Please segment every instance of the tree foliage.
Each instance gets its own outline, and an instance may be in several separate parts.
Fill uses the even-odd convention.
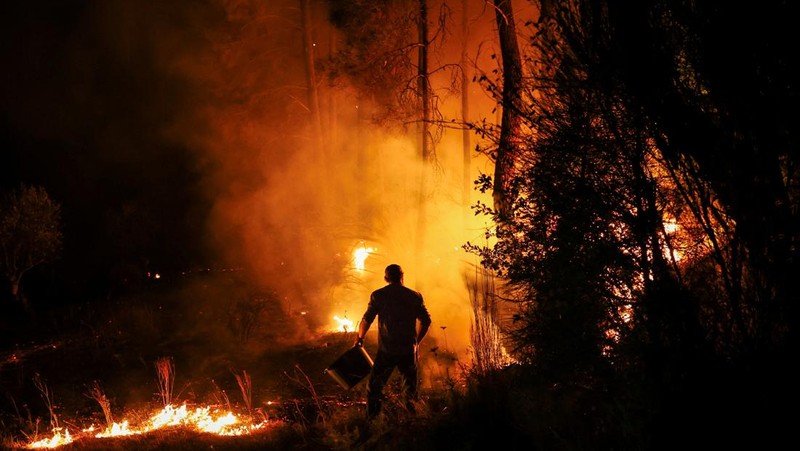
[[[433,75],[441,72],[456,73],[457,65],[440,63],[434,58],[447,35],[447,22],[450,12],[446,2],[439,5],[439,9],[427,11],[427,2],[407,0],[376,1],[364,0],[331,1],[329,17],[332,24],[341,34],[341,43],[330,59],[323,62],[324,68],[333,83],[352,86],[363,98],[372,100],[376,106],[371,115],[372,121],[388,127],[404,126],[424,120],[434,123],[441,122],[442,116],[438,106],[438,96],[430,81]],[[418,34],[421,21],[432,23],[425,39]],[[430,63],[421,63],[418,57],[421,48],[427,53]],[[438,141],[441,131],[433,130],[430,138],[433,143]],[[421,119],[423,108],[429,108],[430,118]]]
[[[379,2],[359,0],[331,2],[330,20],[333,25],[342,32],[345,41],[325,67],[332,79],[345,78],[380,106],[374,118],[382,123],[391,117],[402,120],[416,120],[418,102],[412,97],[416,94],[414,57],[418,46],[414,32],[417,20],[416,11],[409,2]]]
[[[702,229],[714,267],[706,265],[705,275],[713,268],[714,277],[697,280],[698,265],[684,265],[697,283],[689,288],[702,291],[710,280],[722,288],[703,309],[721,312],[709,328],[730,352],[744,354],[788,351],[796,345],[797,312],[795,299],[798,288],[796,277],[788,276],[797,272],[798,210],[798,132],[793,125],[797,120],[798,81],[797,56],[790,42],[798,5],[772,0],[753,8],[731,3],[707,2],[670,2],[653,0],[625,6],[612,2],[593,3],[577,2],[571,14],[562,11],[560,21],[575,23],[564,36],[585,55],[593,45],[579,38],[581,29],[593,29],[604,35],[591,67],[603,84],[622,90],[625,110],[643,118],[653,142],[657,145],[692,217],[683,228]]]
[[[787,21],[795,7],[782,2],[769,2],[755,11],[734,3],[649,1],[626,3],[575,0],[568,2],[540,2],[541,14],[529,43],[535,56],[526,60],[525,106],[521,110],[528,133],[516,169],[519,173],[506,194],[514,212],[509,221],[496,221],[493,246],[466,245],[508,281],[508,296],[519,308],[511,329],[520,356],[556,373],[595,372],[604,364],[641,368],[664,383],[674,383],[716,358],[744,366],[759,356],[795,349],[797,278],[798,255],[797,132],[792,126],[798,89]],[[498,217],[498,212],[481,205],[479,211]]]
[[[15,297],[20,295],[19,288],[21,280],[24,274],[38,265],[52,261],[58,256],[62,245],[61,218],[60,204],[49,197],[45,189],[39,186],[22,186],[17,189],[4,195],[0,204],[0,266],[3,276],[11,283],[12,293]]]

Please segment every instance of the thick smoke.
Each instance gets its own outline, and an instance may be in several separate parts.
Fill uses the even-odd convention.
[[[309,95],[300,0],[185,0],[170,2],[113,0],[56,7],[62,3],[42,1],[51,8],[18,8],[42,23],[10,34],[25,34],[23,51],[6,43],[3,55],[20,57],[5,75],[10,83],[3,93],[14,128],[34,130],[39,139],[70,143],[30,158],[58,158],[65,174],[43,172],[41,177],[62,184],[68,223],[82,227],[87,240],[74,251],[107,248],[93,243],[106,227],[99,214],[117,215],[133,236],[144,222],[137,212],[147,212],[147,223],[165,227],[151,252],[175,253],[176,265],[190,259],[178,254],[187,247],[206,248],[203,267],[237,269],[257,291],[249,295],[280,301],[283,312],[297,322],[281,340],[297,343],[332,329],[334,314],[358,323],[371,291],[383,285],[383,268],[392,262],[404,266],[407,285],[423,292],[434,320],[430,343],[462,356],[468,351],[471,310],[465,278],[479,261],[460,247],[468,241],[481,243],[488,223],[465,205],[461,191],[481,173],[492,173],[491,162],[470,150],[470,178],[464,181],[461,129],[445,127],[436,147],[436,163],[422,167],[415,124],[373,124],[371,96],[340,78],[333,82],[317,71],[318,117]],[[468,56],[489,74],[494,68],[494,12],[481,1],[471,1]],[[327,21],[326,1],[310,1],[310,29],[317,62],[329,57],[341,41],[337,31]],[[461,120],[461,100],[454,70],[439,70],[432,81],[445,124]],[[432,54],[432,68],[458,64],[461,58],[460,11],[452,10],[445,38]],[[494,103],[476,82],[469,82],[470,120],[495,119]],[[355,268],[354,251],[361,247],[371,248],[363,269]],[[132,240],[115,240],[130,247],[119,252],[147,254]],[[472,134],[470,148],[483,144]],[[482,195],[470,189],[471,204]],[[419,179],[423,170],[427,172],[424,188]],[[21,100],[36,100],[29,109]],[[480,71],[469,67],[469,79]],[[434,14],[440,5],[429,5]]]
[[[463,204],[462,135],[459,129],[446,129],[436,148],[437,164],[422,168],[414,128],[380,127],[368,121],[373,106],[340,79],[333,85],[317,73],[322,136],[318,135],[307,83],[299,2],[228,1],[215,6],[225,17],[211,21],[203,13],[194,17],[205,28],[203,45],[188,47],[167,66],[185,76],[196,96],[191,109],[171,127],[171,137],[196,150],[206,178],[204,186],[213,206],[205,233],[224,265],[245,268],[260,289],[277,291],[287,313],[299,319],[293,340],[303,340],[334,327],[334,314],[358,323],[370,291],[383,285],[383,267],[398,262],[406,271],[406,284],[423,292],[434,320],[431,335],[440,348],[461,355],[467,354],[472,313],[464,276],[473,272],[477,259],[460,248],[467,240],[482,242],[486,223]],[[316,58],[327,57],[337,32],[324,22],[324,4],[312,2]],[[473,22],[471,42],[491,41],[493,15],[478,10]],[[472,115],[491,114],[491,101],[472,83],[470,93]],[[460,118],[460,96],[454,94],[438,100],[446,121]],[[442,62],[457,63],[461,53],[459,39],[451,37],[451,50],[444,46],[437,57]],[[473,151],[470,163],[472,181],[481,172],[491,172],[490,163]],[[371,250],[363,269],[355,268],[354,251],[362,246]],[[420,209],[420,173],[428,171],[424,194],[424,209]],[[451,81],[446,74],[434,83],[444,90]],[[480,194],[473,190],[470,195],[473,203]],[[473,134],[471,146],[478,144]]]

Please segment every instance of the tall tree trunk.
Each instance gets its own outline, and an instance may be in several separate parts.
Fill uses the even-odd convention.
[[[418,76],[417,81],[421,106],[422,117],[421,118],[421,156],[423,163],[427,166],[432,157],[432,147],[430,137],[430,87],[428,69],[428,21],[427,0],[419,0],[419,18],[418,25],[419,41],[418,64]]]
[[[505,221],[510,217],[511,203],[510,193],[508,192],[516,157],[520,146],[519,139],[522,120],[520,116],[522,73],[521,57],[517,41],[515,25],[511,0],[494,0],[495,11],[499,37],[503,71],[502,110],[502,118],[500,135],[495,162],[493,194],[494,205],[501,223]]]
[[[325,164],[326,155],[326,151],[322,134],[322,125],[317,84],[317,78],[314,61],[315,60],[314,45],[312,30],[311,14],[309,4],[309,0],[300,0],[300,4],[303,34],[303,41],[305,53],[306,79],[308,90],[308,107],[310,111],[312,123],[312,131],[314,134],[314,142],[323,159],[322,163]]]
[[[358,187],[367,187],[377,182],[382,191],[384,185],[383,175],[379,168],[375,168],[375,158],[370,158],[365,133],[368,121],[366,119],[368,115],[365,109],[367,103],[363,95],[359,93],[356,100],[356,125],[355,134],[356,170],[355,178]],[[374,203],[375,196],[379,196],[382,200],[385,194],[374,189],[363,189],[357,199],[357,209],[362,227],[358,232],[366,234],[372,229],[372,224],[367,222],[372,217],[370,209]]]
[[[426,207],[428,184],[428,172],[432,158],[432,146],[430,132],[430,87],[428,69],[428,19],[427,0],[419,0],[418,37],[419,41],[418,48],[418,63],[417,86],[420,101],[421,117],[419,132],[421,160],[418,211],[417,238],[416,242],[417,250],[417,258],[421,258],[425,243],[425,232],[427,220],[426,215]]]
[[[328,106],[327,129],[327,147],[329,152],[332,153],[340,151],[339,146],[338,121],[338,115],[337,92],[333,89],[327,89]],[[332,61],[336,53],[337,45],[335,27],[328,23],[328,59]]]
[[[462,121],[464,125],[462,132],[462,150],[463,170],[462,203],[465,218],[469,217],[470,197],[470,192],[472,183],[471,176],[471,156],[470,131],[467,125],[469,120],[469,112],[468,77],[467,68],[468,62],[467,51],[469,31],[468,21],[468,6],[469,0],[462,0],[462,49],[460,65],[461,67],[461,93]]]

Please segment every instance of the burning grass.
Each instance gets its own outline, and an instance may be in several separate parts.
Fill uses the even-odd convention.
[[[25,359],[4,359],[2,368],[7,400],[13,408],[0,413],[0,426],[5,438],[3,445],[9,449],[61,449],[65,450],[108,449],[215,449],[306,449],[331,448],[354,440],[359,433],[358,423],[363,414],[363,386],[344,391],[322,370],[352,343],[352,335],[339,332],[320,336],[301,346],[280,348],[252,359],[226,363],[210,373],[208,365],[203,372],[184,357],[174,358],[156,352],[150,362],[142,361],[135,372],[128,366],[118,369],[128,374],[124,377],[110,377],[101,384],[93,375],[103,366],[94,362],[109,362],[92,353],[104,353],[73,341],[56,349],[45,346],[47,353],[31,354]],[[150,400],[133,402],[123,394],[133,388],[139,393],[149,394]],[[28,392],[11,392],[15,385]],[[46,378],[30,372],[36,367]],[[82,385],[84,389],[75,396],[75,388]]]
[[[202,396],[184,387],[199,387],[197,380],[180,387],[185,374],[181,366],[174,366],[172,359],[158,358],[150,366],[149,385],[157,389],[145,406],[123,411],[115,410],[116,396],[97,381],[87,385],[81,398],[92,406],[65,414],[67,387],[56,378],[38,380],[42,407],[37,415],[20,413],[20,425],[28,424],[21,435],[7,436],[3,444],[10,449],[51,449],[68,450],[229,449],[233,450],[264,449],[328,449],[345,448],[358,438],[363,428],[363,386],[345,391],[323,373],[322,368],[351,343],[352,336],[339,333],[321,337],[325,343],[292,350],[285,350],[265,358],[271,362],[272,374],[292,364],[282,372],[283,387],[263,388],[265,371],[254,366],[255,372],[229,369],[227,373],[229,381]],[[394,403],[389,398],[387,414],[396,418],[384,420],[385,425],[377,429],[378,433],[404,417],[400,402]],[[281,394],[269,399],[267,394],[279,389]],[[237,403],[228,398],[227,392],[232,393],[230,398],[243,398]],[[418,412],[428,412],[427,407],[422,403]],[[172,404],[160,405],[165,399],[172,399]],[[399,390],[395,387],[389,390],[389,394]],[[9,424],[2,424],[7,434]]]
[[[127,419],[120,422],[115,422],[103,428],[97,426],[93,424],[80,430],[73,430],[69,427],[62,427],[54,428],[51,436],[37,439],[27,443],[16,443],[14,447],[32,449],[55,448],[90,438],[101,439],[105,438],[141,435],[172,428],[183,428],[191,431],[222,436],[238,436],[250,434],[282,422],[276,421],[270,421],[265,418],[258,420],[253,417],[238,415],[231,411],[212,406],[190,406],[186,404],[178,406],[168,405],[162,409],[153,413],[143,422],[137,422]]]
[[[238,436],[223,436],[200,432],[188,428],[174,427],[163,429],[142,435],[114,437],[88,440],[77,440],[72,443],[56,448],[60,451],[124,451],[133,450],[140,451],[151,450],[192,451],[200,449],[228,450],[247,451],[245,450],[298,449],[293,444],[298,442],[298,436],[292,428],[280,427],[265,428],[250,434]]]
[[[3,342],[0,351],[0,449],[118,450],[181,449],[336,449],[352,442],[362,430],[364,385],[345,391],[323,370],[353,343],[353,327],[337,323],[336,331],[324,330],[289,341],[294,324],[305,319],[294,317],[272,304],[261,312],[256,325],[246,339],[218,306],[231,282],[226,277],[216,285],[207,277],[186,287],[131,296],[105,304],[76,307],[67,306],[51,316],[58,319],[55,335],[47,326],[30,323],[29,328],[19,328],[13,342]],[[429,337],[421,358],[428,359],[426,377],[443,363],[436,359],[436,336]],[[376,343],[369,339],[365,346],[374,354]]]
[[[87,440],[146,435],[169,429],[181,428],[196,432],[221,436],[239,436],[251,434],[282,422],[275,420],[271,420],[263,409],[251,409],[251,383],[249,375],[245,372],[235,375],[242,392],[247,411],[245,414],[236,413],[231,408],[228,398],[224,396],[227,406],[213,405],[193,405],[187,402],[178,405],[173,403],[173,394],[175,379],[175,366],[172,357],[159,357],[154,364],[158,381],[159,397],[164,407],[143,416],[129,414],[122,421],[114,422],[110,401],[97,380],[89,388],[85,396],[96,401],[100,406],[105,420],[105,427],[93,423],[85,427],[60,423],[53,391],[37,372],[34,376],[34,385],[38,390],[48,410],[50,418],[51,434],[33,434],[27,442],[15,441],[9,446],[20,449],[52,449]]]

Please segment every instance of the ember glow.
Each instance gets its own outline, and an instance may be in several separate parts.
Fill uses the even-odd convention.
[[[265,427],[268,422],[253,423],[244,420],[232,412],[206,406],[191,408],[184,404],[179,407],[168,405],[161,410],[153,414],[147,421],[136,427],[131,426],[129,420],[114,423],[103,430],[99,431],[94,425],[83,430],[73,438],[67,429],[55,429],[52,437],[29,443],[26,447],[30,449],[43,448],[54,448],[71,443],[76,440],[93,437],[97,438],[118,437],[144,434],[168,427],[185,427],[196,431],[224,436],[236,436],[248,434]]]

